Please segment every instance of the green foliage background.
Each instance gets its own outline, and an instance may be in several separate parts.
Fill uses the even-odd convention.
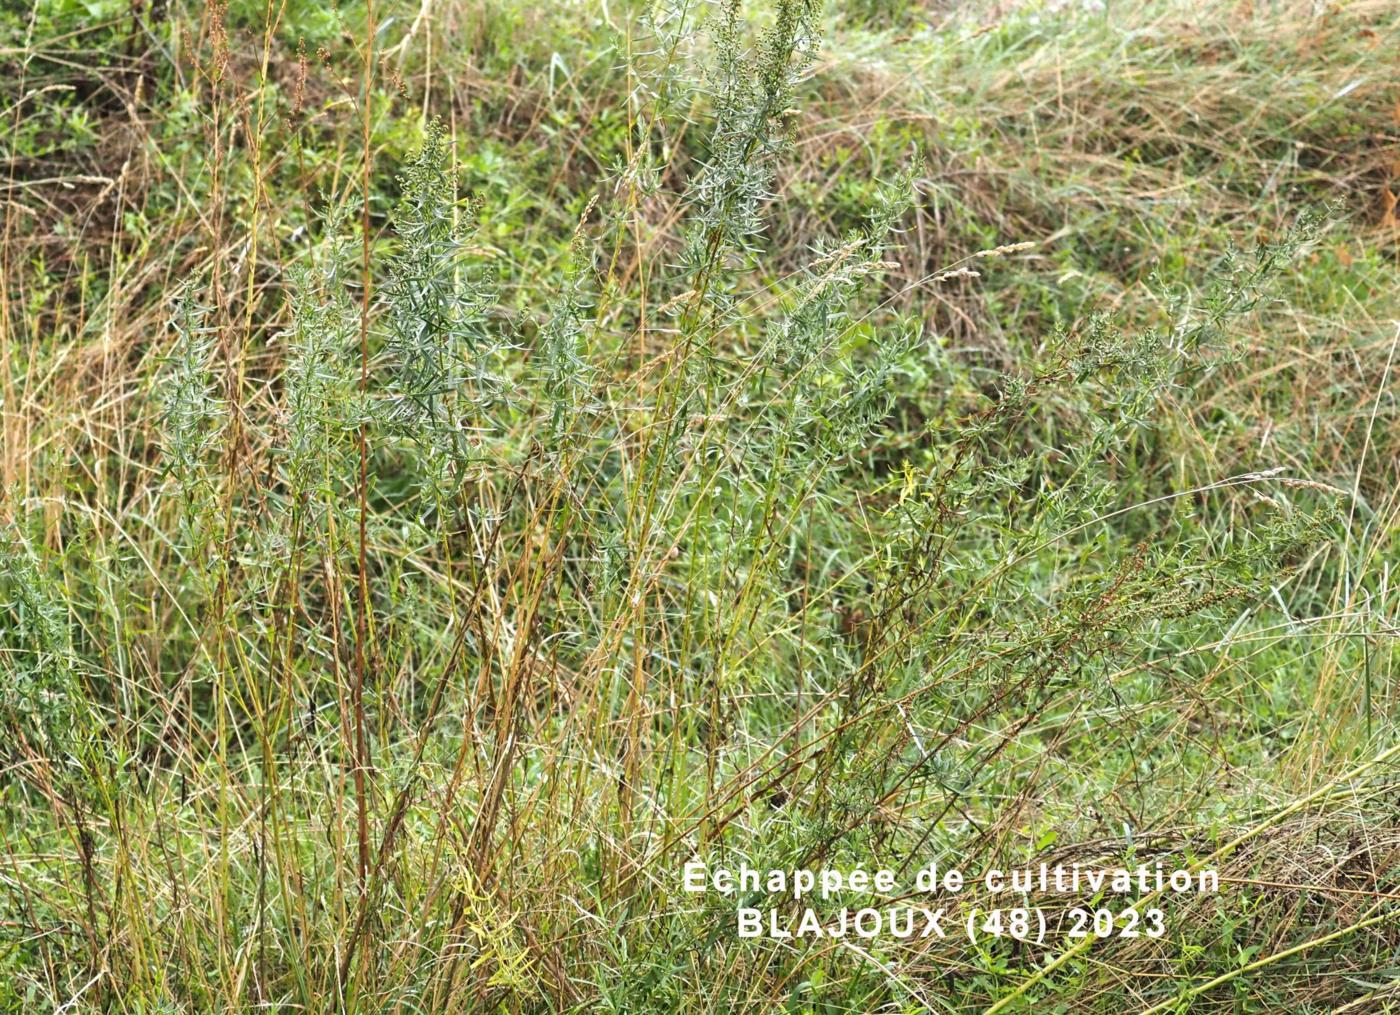
[[[54,1],[0,12],[5,207],[0,359],[0,1008],[14,1012],[907,1011],[1385,1011],[1396,996],[1396,543],[1400,479],[1395,391],[1400,19],[1390,4],[1020,4],[383,1],[379,3]],[[690,856],[758,866],[1208,866],[1222,871],[1221,895],[1173,901],[1163,941],[739,941],[730,900],[682,894],[678,871]]]

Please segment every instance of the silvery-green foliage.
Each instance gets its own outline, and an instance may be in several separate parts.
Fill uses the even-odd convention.
[[[778,4],[774,22],[751,51],[745,44],[739,2],[732,0],[724,5],[715,33],[715,61],[711,73],[712,125],[702,166],[691,179],[686,194],[689,211],[680,265],[691,295],[681,301],[683,330],[701,323],[715,327],[729,321],[735,308],[728,275],[754,253],[763,228],[762,207],[771,194],[778,163],[791,144],[790,120],[795,86],[814,59],[820,40],[820,5],[806,0],[783,0]],[[708,330],[686,337],[704,347],[709,335]]]
[[[592,297],[586,285],[587,269],[591,268],[590,251],[580,231],[571,246],[570,261],[562,291],[550,307],[548,319],[542,329],[538,351],[541,361],[539,372],[541,385],[549,407],[546,447],[558,453],[572,447],[584,431],[581,417],[591,412],[594,397],[591,382],[596,371],[587,358],[587,326],[583,316],[592,305]]]
[[[899,364],[912,351],[920,332],[911,322],[898,322],[863,344],[852,343],[856,322],[851,321],[849,307],[868,282],[888,266],[886,248],[913,199],[915,173],[913,169],[893,185],[883,189],[866,228],[847,237],[842,244],[822,252],[806,270],[788,309],[764,349],[782,391],[788,390],[791,405],[780,417],[780,443],[796,442],[807,450],[818,451],[827,465],[856,450],[885,417],[891,398],[890,383]]]
[[[1268,297],[1270,281],[1304,248],[1313,242],[1318,235],[1321,211],[1306,207],[1295,221],[1275,240],[1262,242],[1246,255],[1232,248],[1222,255],[1214,267],[1203,299],[1194,308],[1185,298],[1174,299],[1172,338],[1177,347],[1191,350],[1215,344],[1223,337],[1223,328],[1227,321],[1256,309]]]
[[[388,262],[387,277],[379,292],[384,340],[391,363],[387,420],[392,430],[417,444],[430,482],[446,487],[472,457],[478,434],[492,429],[505,391],[498,371],[501,347],[487,314],[496,297],[491,272],[468,263],[465,254],[473,207],[458,200],[445,127],[436,122],[429,124],[422,149],[401,175],[402,197],[392,220],[399,246]]]
[[[762,230],[761,206],[770,193],[777,166],[792,142],[789,128],[795,85],[814,60],[820,41],[820,5],[806,0],[784,0],[778,4],[774,24],[763,33],[753,52],[744,45],[740,2],[726,3],[716,32],[716,59],[711,78],[714,106],[706,163],[691,183],[690,198],[695,212],[687,236],[684,264],[691,273],[706,273],[719,257],[747,249]]]
[[[210,363],[218,330],[207,323],[212,308],[198,302],[199,285],[188,281],[177,296],[170,322],[175,338],[159,393],[161,447],[167,472],[175,479],[183,500],[182,522],[187,545],[194,548],[207,532],[205,520],[214,495],[211,459],[222,442],[225,421],[224,402],[218,395]]]
[[[342,467],[350,433],[360,420],[354,408],[359,402],[352,365],[352,352],[359,327],[359,309],[353,304],[347,288],[350,261],[341,235],[346,214],[333,210],[327,221],[328,244],[323,257],[311,265],[296,265],[291,274],[291,326],[281,336],[288,350],[284,378],[284,408],[286,423],[285,467],[291,491],[298,497],[319,486],[334,486],[347,472]]]
[[[32,745],[62,754],[72,754],[86,710],[79,691],[74,648],[64,590],[44,569],[36,552],[16,526],[0,528],[0,721]]]
[[[678,153],[673,130],[684,125],[698,93],[698,84],[691,74],[681,72],[701,31],[702,11],[710,0],[659,0],[643,9],[637,21],[638,34],[632,41],[632,60],[639,71],[630,98],[637,111],[636,129],[638,140],[628,163],[615,165],[613,174],[619,186],[632,186],[641,194],[654,194],[661,188],[664,171]]]

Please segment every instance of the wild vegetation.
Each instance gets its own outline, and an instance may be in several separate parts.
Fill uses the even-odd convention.
[[[4,243],[0,266],[0,1009],[17,1012],[457,1012],[1386,1011],[1400,1008],[1400,814],[1397,810],[1400,285],[1399,13],[1392,3],[1020,3],[386,0],[337,7],[294,0],[46,0],[0,11]],[[693,856],[737,868],[1163,866],[1220,871],[1221,892],[1173,899],[1162,939],[738,939],[732,898],[683,892],[680,869]]]

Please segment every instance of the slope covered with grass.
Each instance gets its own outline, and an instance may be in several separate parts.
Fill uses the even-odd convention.
[[[0,1006],[15,1012],[1383,1011],[1397,1002],[1397,599],[1400,105],[1393,4],[803,4],[412,2],[53,3],[0,12],[4,240],[0,284]],[[1221,891],[1171,900],[1162,938],[743,940],[734,930],[735,898],[684,892],[682,867],[695,856],[716,867],[876,869],[1154,866],[1218,870]],[[1087,892],[1038,901],[1053,913],[1098,901]]]

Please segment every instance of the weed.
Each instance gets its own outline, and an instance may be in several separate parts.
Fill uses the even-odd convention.
[[[1394,835],[1395,491],[1393,237],[1371,208],[1395,149],[1376,60],[1396,39],[1386,8],[1227,10],[1161,0],[1110,12],[1072,3],[946,15],[901,3],[396,4],[362,8],[154,5],[88,25],[71,4],[2,15],[10,145],[0,275],[0,720],[7,738],[0,807],[0,1009],[15,1010],[396,1012],[1090,1010],[1379,1010],[1392,995]],[[681,865],[694,856],[757,868],[1205,864],[1221,870],[1222,894],[1178,900],[1169,936],[1097,943],[885,939],[841,944],[738,939],[732,897],[681,892]]]

